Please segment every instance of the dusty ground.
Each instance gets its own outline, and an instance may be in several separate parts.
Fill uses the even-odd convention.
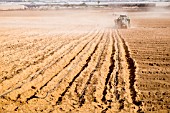
[[[0,14],[0,97],[0,112],[5,113],[21,113],[40,112],[49,113],[47,112],[60,113],[64,112],[75,113],[77,112],[82,113],[113,113],[120,112],[125,113],[132,112],[143,112],[170,113],[170,35],[170,11],[132,12],[127,12],[131,19],[132,28],[118,30],[114,29],[114,15],[120,13],[113,10],[59,10],[57,11],[1,11]]]

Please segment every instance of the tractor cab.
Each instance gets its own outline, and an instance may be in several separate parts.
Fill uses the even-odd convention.
[[[126,29],[130,27],[130,20],[128,16],[124,14],[120,15],[115,21],[115,24],[116,28],[120,29],[124,29],[122,28]]]

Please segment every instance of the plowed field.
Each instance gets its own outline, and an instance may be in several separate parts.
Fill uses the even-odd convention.
[[[30,113],[34,112],[55,113],[119,113],[153,112],[166,113],[170,113],[170,15],[170,11],[130,12],[126,12],[131,18],[131,29],[114,29],[114,19],[115,13],[122,13],[111,10],[99,10],[68,10],[46,11],[0,11],[0,98],[0,112],[5,113]]]

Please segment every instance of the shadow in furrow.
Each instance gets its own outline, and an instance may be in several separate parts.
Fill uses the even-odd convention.
[[[98,36],[96,35],[100,32],[98,32],[89,42],[85,44],[81,50],[71,59],[70,59],[69,63],[65,66],[64,67],[63,69],[67,67],[75,58],[77,55],[81,53],[84,49],[95,37],[96,36]],[[38,98],[42,99],[46,98],[51,91],[51,90],[47,92],[45,96],[43,97],[36,96],[36,95],[38,91],[38,88],[35,93],[31,96],[32,98],[30,100],[30,97],[26,99],[28,100],[26,101],[31,100],[33,98]],[[46,86],[47,86],[48,83],[62,71],[61,69],[60,71],[51,78],[49,78],[51,79],[47,81],[44,85],[39,88],[41,90]],[[73,48],[71,48],[71,50],[62,55],[60,58],[55,61],[56,62],[63,58],[63,57],[76,47],[77,46],[73,46]],[[33,78],[32,76],[31,81]]]
[[[65,90],[58,99],[56,103],[56,104],[60,104],[62,100],[63,97],[70,87],[71,87],[73,83],[76,79],[81,73],[85,68],[87,68],[90,61],[93,55],[97,49],[99,44],[100,43],[102,39],[104,34],[103,34],[100,39],[100,40],[95,47],[93,51],[90,55],[86,61],[86,64],[82,67],[80,71],[73,79],[69,84],[69,86],[67,86],[67,88]]]
[[[118,81],[118,73],[117,71],[115,76],[114,83],[114,91],[116,99],[117,100],[119,100],[120,96],[120,95],[117,89]]]
[[[86,83],[84,88],[83,89],[81,95],[79,99],[80,107],[84,104],[85,100],[84,96],[86,92],[86,90],[88,86],[89,85],[93,75],[97,70],[99,67],[100,69],[100,65],[102,65],[101,62],[102,60],[101,59],[104,53],[105,47],[106,49],[106,44],[108,40],[108,37],[107,39],[101,53],[99,59],[98,57],[98,61],[95,67],[95,68],[90,74],[89,78]]]
[[[79,98],[80,108],[85,102],[85,98],[84,97],[86,90],[88,86],[88,83],[89,85],[92,77],[92,76],[96,70],[93,70],[90,74],[89,79],[88,79],[84,88],[82,92],[80,97]]]
[[[76,57],[77,56],[81,53],[92,40],[96,38],[94,37],[98,36],[96,34],[89,42],[85,44],[81,50],[71,59],[70,60],[68,64],[63,67],[64,70],[68,65],[70,65],[70,64]],[[44,84],[44,85],[40,87],[40,90],[46,86],[47,86],[48,83],[62,71],[61,69],[57,74],[54,75],[51,79],[46,82],[46,84]],[[61,82],[61,81],[60,80],[60,82]]]
[[[63,42],[65,43],[56,48],[51,51],[44,56],[44,55],[40,57],[40,58],[33,62],[29,64],[22,68],[20,68],[13,72],[15,73],[11,74],[11,77],[8,77],[8,78],[3,80],[3,81],[0,81],[0,83],[1,83],[5,80],[8,80],[14,77],[14,76],[19,74],[28,68],[35,65],[39,63],[41,63],[47,58],[50,56],[51,56],[60,49],[64,46],[70,43],[71,42]],[[43,70],[39,72],[40,73],[44,72],[43,71]],[[47,46],[43,48],[44,50]],[[51,44],[50,42],[49,46]]]
[[[110,62],[109,71],[106,78],[105,83],[105,87],[103,91],[103,96],[101,100],[105,103],[107,103],[106,97],[108,88],[108,86],[107,86],[110,80],[112,72],[113,72],[115,64],[113,63],[115,62],[114,58],[115,50],[114,45],[113,43],[112,49],[112,53],[110,58]]]
[[[94,39],[96,38],[94,37],[96,37],[98,33],[89,41],[89,42],[85,44],[81,50],[71,59],[67,65],[65,65],[63,69],[65,69],[76,57],[77,56],[81,53],[90,42]],[[51,76],[50,80],[47,81],[44,85],[40,87],[40,91],[41,90],[46,86],[47,86],[48,83],[62,71],[61,69],[59,72],[52,77]],[[30,97],[34,97],[43,99],[47,97],[50,92],[54,90],[54,89],[50,90],[49,90],[44,97],[40,97],[35,95],[38,93],[36,93],[38,90],[34,93],[35,94]],[[68,90],[70,85],[71,84],[72,86],[72,83],[70,83],[69,82],[69,86],[65,89]],[[62,101],[62,98],[60,97],[57,99]],[[65,93],[63,92],[61,96],[63,95],[64,96],[67,91]],[[76,76],[75,80],[79,75],[76,75],[75,78]],[[85,61],[88,62],[90,61],[87,61],[88,59]],[[27,99],[27,101],[29,100],[31,99]],[[59,83],[61,82],[60,80]]]
[[[36,98],[40,98],[36,96],[35,97],[36,93],[33,93],[35,94],[30,97],[26,99],[26,103],[27,102],[32,99]]]
[[[119,45],[120,47],[119,43],[118,38],[119,37],[115,36],[116,43],[115,44],[115,48],[117,48],[116,51],[117,55],[116,53],[116,59],[115,57],[116,61],[115,64],[116,62],[115,66],[116,64],[115,70],[116,68],[116,71],[114,79],[114,93],[115,97],[119,104],[119,108],[117,109],[121,110],[124,109],[124,99],[120,99],[122,98],[120,97],[122,92],[118,91],[118,85],[120,81],[119,82],[119,78],[120,74],[119,76],[120,73],[121,65],[120,61],[121,62],[120,53],[120,49]]]
[[[136,91],[134,87],[135,79],[136,75],[135,74],[136,69],[135,62],[131,57],[130,54],[128,47],[125,42],[125,41],[121,36],[119,32],[118,33],[118,34],[123,43],[123,46],[125,50],[126,56],[125,54],[127,61],[128,65],[128,69],[130,70],[129,82],[130,84],[129,88],[131,93],[131,97],[134,104],[138,106],[140,106],[142,104],[141,101],[136,101],[137,92]]]
[[[73,83],[76,79],[81,73],[88,65],[88,64],[91,59],[91,57],[90,57],[86,60],[86,64],[82,67],[80,71],[72,80],[69,84],[69,86],[67,86],[65,90],[61,95],[61,97],[59,97],[57,102],[55,103],[58,104],[62,101],[62,98],[68,90],[72,85]]]

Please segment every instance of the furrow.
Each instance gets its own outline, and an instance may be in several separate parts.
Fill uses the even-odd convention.
[[[90,84],[93,84],[91,82],[92,78],[93,80],[95,75],[93,74],[97,71],[99,71],[104,61],[103,60],[105,59],[103,59],[106,54],[103,54],[106,52],[104,52],[106,49],[109,38],[108,39],[108,34],[106,33],[107,34],[103,36],[105,40],[106,41],[102,44],[105,44],[100,46],[102,47],[100,51],[101,53],[99,55],[99,59],[98,57],[97,62],[94,68],[91,72],[88,79],[87,80],[84,87],[81,92],[81,94],[79,98],[80,106],[82,106],[85,102],[86,98],[85,100],[86,93],[90,93],[91,94],[93,92],[94,94],[95,90],[96,89],[90,89],[93,91],[91,92],[92,91],[88,91],[91,90],[86,88],[88,88]],[[95,99],[94,96],[93,98]]]
[[[15,90],[20,88],[21,87],[26,83],[30,81],[31,81],[36,78],[36,76],[40,75],[38,74],[43,74],[43,72],[49,68],[61,59],[72,50],[78,45],[73,46],[73,44],[70,48],[69,47],[67,51],[66,51],[56,60],[51,61],[50,63],[40,70],[35,73],[31,75],[25,80],[24,79],[21,83],[17,84],[19,85],[12,89],[9,89],[5,92],[0,95],[1,96],[5,95]],[[77,44],[81,41],[80,40],[76,42],[78,43]],[[86,38],[89,36],[86,37],[85,35],[84,38]],[[83,41],[83,38],[82,39]]]
[[[115,65],[114,80],[114,92],[116,103],[118,103],[118,105],[117,109],[120,110],[124,109],[125,94],[124,96],[125,90],[124,92],[125,88],[124,80],[125,74],[124,76],[123,70],[127,68],[123,65],[126,65],[124,64],[125,60],[122,58],[124,58],[123,54],[124,56],[123,51],[125,50],[121,50],[124,48],[122,48],[120,40],[118,38],[116,33],[117,33],[116,31],[114,37],[115,41],[115,48],[116,50],[114,60],[115,58]]]
[[[128,46],[127,46],[125,41],[120,34],[118,30],[115,30],[116,36],[115,35],[118,44],[118,48],[119,52],[118,51],[119,56],[118,59],[119,63],[118,76],[117,74],[118,80],[117,78],[118,83],[116,87],[118,87],[120,88],[115,90],[115,95],[116,93],[117,98],[116,98],[119,103],[119,110],[123,110],[127,111],[131,110],[129,109],[135,107],[135,110],[136,108],[138,112],[140,109],[141,102],[137,101],[136,100],[137,93],[134,87],[135,79],[135,68],[136,70],[135,62],[132,58],[130,54]],[[130,105],[130,108],[129,108],[126,107]]]
[[[112,41],[113,46],[112,44],[112,50],[111,48],[112,52],[110,58],[110,62],[109,71],[106,77],[105,82],[105,87],[103,91],[103,95],[102,100],[104,103],[107,103],[106,94],[107,96],[107,90],[109,89],[108,85],[111,81],[111,77],[114,69],[115,63],[114,65],[115,61],[114,59],[115,49],[114,44],[114,40],[112,40],[113,42]],[[111,35],[111,37],[112,37],[112,36]],[[110,87],[111,87],[111,86],[110,85]]]
[[[75,81],[82,73],[88,66],[90,61],[91,61],[92,57],[97,49],[102,39],[104,34],[101,35],[103,36],[99,36],[100,38],[98,42],[97,40],[97,43],[94,48],[88,56],[88,59],[87,57],[84,65],[83,65],[79,71],[73,78],[71,82],[69,82],[69,86],[67,87],[66,88],[61,94],[61,95],[58,99],[56,103],[58,104],[62,102],[62,99],[67,91],[68,91],[73,84],[74,82],[75,84]],[[85,59],[84,57],[83,59]]]
[[[46,86],[50,80],[51,81],[56,75],[56,73],[51,79],[51,77],[49,74],[47,77],[47,75],[49,71],[48,70],[45,72],[46,74],[43,73],[43,75],[38,77],[37,79],[33,80],[33,79],[29,81],[31,82],[27,84],[29,85],[30,83],[30,87],[29,87],[26,85],[22,86],[26,88],[22,88],[18,91],[16,91],[13,93],[17,92],[15,95],[18,93],[18,94],[20,93],[22,95],[24,95],[20,97],[23,98],[20,100],[25,101],[30,100],[30,95],[33,95],[31,94],[35,95],[36,95],[36,94],[40,87],[42,88],[40,89],[44,88],[42,86],[42,84],[46,84],[44,85],[43,86]],[[69,56],[68,54],[74,53],[75,55],[74,56],[76,56],[77,53],[78,55],[79,53],[79,51],[82,51],[80,50],[75,52],[73,52],[68,51],[68,52],[64,54],[66,55],[67,53],[67,56]],[[78,48],[81,49],[81,48],[84,44],[82,45],[80,42],[79,44],[75,44],[77,48],[77,46],[81,46]],[[63,70],[64,66],[67,66],[67,63],[66,65],[65,63],[59,72]],[[33,86],[37,88],[35,89],[33,88],[34,89],[30,91],[27,89],[32,89],[32,85]],[[72,62],[70,61],[74,60],[74,57],[70,60],[71,59],[67,59],[68,61],[68,62]],[[52,67],[52,69],[54,69],[55,66],[57,69],[58,62],[57,65]],[[84,36],[84,40],[88,40],[88,37],[85,38]],[[54,72],[55,74],[56,70],[52,70],[53,74]],[[72,48],[72,51],[74,51],[74,50],[75,46],[73,46],[74,48]],[[62,58],[62,59],[67,57],[65,56],[64,56],[60,58]],[[27,92],[32,92],[29,94],[27,94]],[[97,34],[92,35],[94,36]],[[70,57],[69,58],[73,57],[72,56]],[[63,61],[65,62],[64,59]],[[70,64],[68,63],[68,65]],[[34,94],[32,93],[34,92]],[[35,83],[37,84],[34,84]],[[31,97],[32,99],[32,96]]]
[[[50,36],[49,38],[45,38],[45,40],[41,40],[40,38],[40,41],[44,41],[41,43],[47,42],[52,42],[47,44],[49,45],[43,44],[43,45],[47,45],[43,47],[42,44],[35,44],[34,42],[34,45],[40,45],[37,49],[36,54],[32,54],[31,52],[27,52],[27,54],[23,56],[23,55],[18,59],[15,60],[17,61],[11,60],[10,61],[15,65],[11,66],[9,61],[9,68],[11,68],[10,72],[5,73],[4,72],[2,76],[1,74],[1,79],[0,83],[2,83],[2,82],[12,78],[13,77],[17,75],[20,76],[27,72],[31,68],[33,68],[32,73],[39,70],[40,68],[40,66],[38,65],[43,64],[43,66],[41,65],[42,67],[44,66],[46,62],[50,62],[48,61],[44,61],[48,58],[49,58],[56,52],[64,46],[70,43],[72,39],[73,40],[78,40],[80,36],[81,37],[80,39],[85,36],[92,35],[92,33],[95,31],[93,30],[89,33],[79,34],[78,33],[76,37],[74,37],[75,33],[67,33],[62,35],[62,34],[57,35],[58,38],[53,37],[55,36]],[[63,44],[63,41],[56,41],[60,38],[62,38],[63,37],[69,37],[68,40],[66,40]],[[35,51],[35,48],[30,47],[30,49]],[[29,60],[29,59],[34,59],[30,61]],[[39,41],[38,39],[36,42]],[[27,51],[29,50],[27,49],[26,49]],[[34,66],[35,68],[32,67]],[[23,47],[22,49],[24,49]],[[18,56],[20,56],[19,54]],[[13,56],[14,58],[14,55]]]
[[[86,43],[78,53],[70,60],[68,64],[64,66],[64,68],[60,71],[48,81],[47,80],[46,84],[41,87],[40,88],[41,91],[45,86],[47,86],[48,83],[55,77],[63,70],[70,65],[73,60],[75,60],[76,57],[86,48],[89,43],[91,43],[92,39],[93,41],[97,35],[97,33],[90,41]],[[69,74],[69,70],[68,73],[63,76],[63,78],[58,82],[61,83],[64,78]],[[50,91],[50,92],[54,90],[58,85],[59,84],[55,85],[55,87],[51,90]],[[78,62],[77,61],[77,63],[78,63]]]
[[[129,74],[130,74],[129,77],[129,82],[130,86],[129,87],[131,94],[131,96],[133,103],[134,104],[138,106],[142,105],[141,104],[141,102],[140,101],[136,101],[137,92],[134,87],[135,81],[136,74],[135,76],[136,69],[135,60],[131,57],[130,52],[128,46],[127,46],[125,41],[121,36],[119,32],[117,32],[123,44],[123,45],[125,52],[126,59],[128,64]]]
[[[23,62],[18,62],[18,59],[14,61],[10,61],[13,62],[20,64],[22,67],[12,68],[14,69],[10,71],[10,74],[8,71],[8,74],[4,74],[1,79],[2,79],[0,82],[1,83],[6,80],[8,80],[21,73],[24,72],[24,71],[32,66],[36,65],[43,62],[45,59],[54,54],[54,52],[55,52],[60,49],[60,48],[66,44],[68,44],[68,42],[64,44],[60,43],[61,44],[55,43],[59,45],[59,46],[51,51],[48,50],[50,49],[45,49],[48,48],[49,48],[51,44],[52,47],[52,44],[55,45],[53,44],[54,40],[52,40],[51,43],[50,43],[41,49],[42,52],[38,51],[37,54],[33,54],[32,56],[27,55],[29,56],[24,55],[26,56],[23,56],[23,58],[19,58],[24,61]],[[27,63],[27,59],[35,59],[35,60],[28,62]],[[41,54],[43,53],[43,55],[39,55]],[[51,48],[52,48],[51,46],[50,50]],[[23,59],[24,57],[24,60]],[[10,66],[10,63],[9,64]]]
[[[98,107],[101,109],[101,113],[105,113],[109,111],[108,110],[112,111],[113,112],[115,111],[115,107],[114,102],[115,104],[113,93],[114,95],[114,90],[113,92],[114,87],[113,80],[115,69],[115,58],[114,60],[115,54],[115,41],[113,37],[114,32],[113,31],[112,29],[109,35],[111,42],[110,41],[110,46],[109,50],[108,59],[105,65],[105,68],[107,68],[107,72],[105,72],[105,76],[103,76],[103,86],[101,90],[101,94],[103,95],[100,96],[100,100],[101,98],[99,105],[98,103]]]

